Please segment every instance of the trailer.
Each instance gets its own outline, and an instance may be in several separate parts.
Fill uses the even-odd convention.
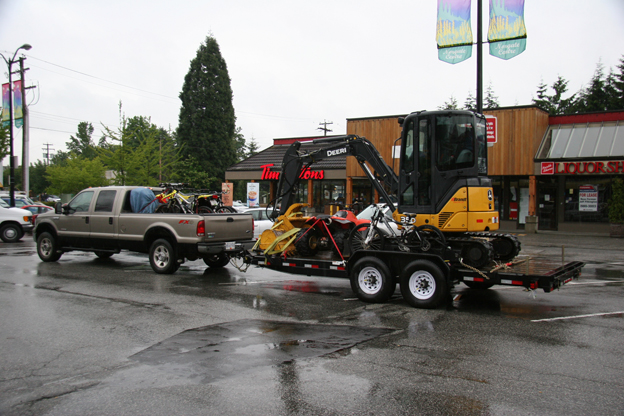
[[[584,263],[577,261],[562,263],[550,258],[539,258],[520,256],[505,263],[494,263],[478,269],[466,264],[462,264],[461,259],[446,260],[438,254],[377,250],[359,250],[347,258],[339,258],[329,251],[321,252],[316,257],[289,257],[281,255],[266,255],[260,252],[249,252],[248,261],[254,265],[290,274],[342,278],[349,278],[352,289],[360,300],[371,303],[385,302],[392,296],[398,283],[404,299],[412,306],[419,308],[436,308],[449,294],[452,287],[462,282],[472,289],[487,289],[495,285],[524,287],[527,291],[541,289],[548,293],[579,277]]]

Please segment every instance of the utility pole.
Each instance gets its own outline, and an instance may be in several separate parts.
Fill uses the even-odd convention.
[[[47,161],[47,165],[49,166],[50,162],[50,151],[54,149],[51,149],[52,144],[48,143],[46,143],[43,145],[47,146],[42,149],[45,151],[44,155],[44,159],[48,160]]]
[[[482,0],[477,0],[477,59],[477,88],[476,105],[477,113],[482,114],[483,110],[483,64],[482,47],[483,43],[482,38]]]
[[[324,136],[327,136],[327,132],[331,132],[334,131],[326,127],[329,125],[333,124],[333,122],[329,122],[325,121],[321,123],[319,123],[320,126],[324,126],[316,129],[324,131]]]
[[[23,187],[26,195],[30,197],[29,170],[29,111],[28,109],[25,91],[27,89],[25,86],[25,71],[30,69],[28,68],[24,69],[24,57],[20,57],[19,60],[21,81],[22,108],[23,108],[23,127],[22,162],[22,177]]]

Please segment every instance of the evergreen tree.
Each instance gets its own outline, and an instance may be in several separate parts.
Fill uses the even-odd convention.
[[[603,63],[599,62],[588,87],[580,92],[580,105],[578,109],[581,112],[598,112],[608,110],[608,97],[606,89],[606,82],[604,74],[604,68]]]
[[[180,98],[182,102],[179,117],[179,125],[177,131],[177,139],[182,148],[182,158],[186,161],[195,161],[188,166],[199,169],[193,176],[195,178],[210,178],[212,183],[201,186],[219,189],[226,169],[237,161],[237,143],[235,125],[235,115],[232,103],[232,90],[225,60],[222,58],[217,41],[209,35],[198,50],[195,58],[191,61],[189,70],[185,78]]]
[[[488,109],[492,109],[499,108],[500,106],[497,95],[495,96],[493,88],[492,83],[490,82],[487,87],[484,105],[484,108]]]
[[[464,104],[464,110],[475,112],[477,111],[476,100],[476,99],[472,93],[472,91],[469,91],[466,100]]]
[[[551,115],[555,115],[568,114],[574,111],[576,100],[576,94],[564,99],[563,96],[568,90],[568,81],[560,76],[553,84],[551,88],[555,91],[553,95],[547,94],[548,86],[542,81],[538,87],[537,98],[533,98],[533,103],[546,111]]]
[[[615,110],[624,110],[624,56],[620,60],[620,64],[615,67],[619,70],[619,73],[615,72],[611,72],[608,81],[610,88],[610,109]]]
[[[459,109],[457,100],[452,94],[450,98],[450,99],[443,104],[443,105],[438,107],[438,110],[455,110]]]

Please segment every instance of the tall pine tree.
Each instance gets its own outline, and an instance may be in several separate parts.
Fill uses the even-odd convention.
[[[226,63],[221,54],[217,41],[210,34],[199,48],[196,57],[191,61],[189,70],[185,78],[180,98],[182,102],[180,112],[177,139],[182,148],[182,159],[194,162],[187,164],[197,170],[201,176],[212,178],[211,183],[201,185],[219,190],[226,169],[237,161],[236,146],[235,114],[232,102],[232,92]]]

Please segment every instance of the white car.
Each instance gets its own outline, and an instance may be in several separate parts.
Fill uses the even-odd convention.
[[[266,208],[250,208],[239,211],[242,212],[252,214],[254,221],[254,239],[257,240],[264,231],[271,228],[275,223],[268,218]]]
[[[9,207],[9,204],[0,199],[0,239],[6,243],[17,242],[23,237],[24,233],[33,229],[32,213],[29,211],[15,207]]]

